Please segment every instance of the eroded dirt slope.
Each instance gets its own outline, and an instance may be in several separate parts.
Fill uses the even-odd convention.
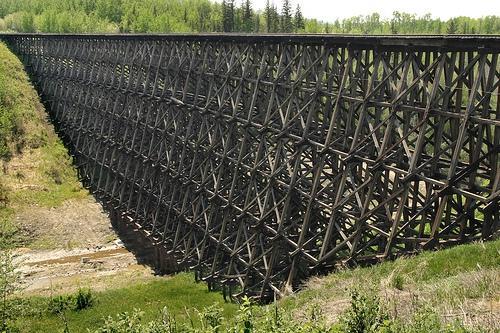
[[[53,294],[71,292],[81,286],[89,286],[95,289],[115,288],[134,280],[148,279],[153,277],[151,269],[138,264],[136,258],[125,248],[112,227],[108,215],[80,183],[71,158],[52,126],[43,107],[20,62],[7,48],[4,44],[0,43],[0,214],[0,249],[13,248],[23,279],[24,294]]]

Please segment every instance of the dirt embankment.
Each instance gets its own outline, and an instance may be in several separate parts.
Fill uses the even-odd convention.
[[[136,257],[126,249],[111,227],[111,223],[99,204],[90,197],[79,199],[74,199],[63,202],[61,206],[53,208],[37,207],[31,207],[23,210],[16,214],[16,223],[21,226],[31,237],[35,248],[23,247],[15,249],[16,261],[20,267],[24,294],[49,295],[69,293],[81,287],[89,287],[95,290],[101,290],[121,287],[131,282],[138,282],[153,278],[153,271],[149,267],[138,264]]]
[[[149,267],[139,264],[136,257],[127,250],[111,226],[109,218],[100,205],[90,195],[82,198],[66,200],[56,207],[31,206],[25,207],[14,213],[14,220],[16,225],[24,231],[27,246],[15,248],[16,261],[19,265],[22,278],[22,292],[26,295],[51,295],[69,293],[81,287],[89,287],[95,290],[101,290],[122,287],[132,282],[140,282],[154,278],[154,273]]]
[[[23,279],[24,293],[37,294],[52,294],[70,292],[81,286],[89,286],[95,289],[101,289],[119,287],[135,279],[147,279],[153,277],[151,269],[138,264],[134,255],[127,251],[113,229],[108,216],[80,182],[71,157],[54,130],[43,107],[20,62],[7,48],[4,44],[0,43],[0,130],[0,249],[13,248]]]

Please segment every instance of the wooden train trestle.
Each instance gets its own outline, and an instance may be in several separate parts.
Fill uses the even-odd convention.
[[[182,265],[194,269],[199,277],[236,295],[246,294],[266,299],[283,292],[313,273],[326,271],[340,263],[363,263],[428,248],[493,237],[498,232],[500,180],[499,152],[500,138],[500,37],[439,37],[263,36],[222,35],[1,35],[24,62],[62,135],[73,151],[82,174],[94,192],[141,227],[157,245],[165,248]]]

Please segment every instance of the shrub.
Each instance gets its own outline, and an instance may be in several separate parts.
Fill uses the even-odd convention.
[[[4,208],[7,207],[8,203],[9,203],[8,188],[4,185],[2,181],[0,179],[0,208]]]
[[[388,314],[381,308],[379,300],[377,296],[369,294],[360,294],[357,290],[351,291],[351,307],[340,317],[340,327],[344,333],[376,333],[388,322],[389,318]]]
[[[2,326],[0,332],[3,333],[19,333],[21,332],[19,328],[13,324],[8,322],[3,328]]]
[[[219,332],[219,330],[222,325],[223,320],[222,313],[221,309],[214,305],[204,309],[204,310],[198,313],[200,320],[203,331],[204,330],[212,332]]]
[[[145,333],[141,328],[141,318],[143,314],[140,310],[135,310],[131,315],[127,312],[121,313],[116,316],[116,318],[108,317],[105,321],[104,325],[93,332],[96,333]],[[157,331],[159,333],[163,331]]]
[[[12,332],[13,328],[8,322],[17,315],[12,310],[10,306],[9,297],[15,293],[19,288],[19,284],[20,276],[16,269],[18,268],[14,262],[14,257],[12,252],[8,250],[0,251],[0,332]]]
[[[75,300],[74,305],[75,305],[74,309],[77,311],[92,307],[93,306],[95,302],[95,298],[92,293],[90,289],[79,289],[75,296],[74,295]]]
[[[61,295],[50,298],[47,307],[48,312],[55,314],[61,314],[68,310],[80,311],[81,310],[92,307],[95,304],[96,300],[90,289],[84,289],[80,288],[74,295]]]
[[[58,314],[62,313],[67,310],[70,309],[74,301],[72,296],[70,295],[59,295],[61,296],[56,296],[49,299],[47,307],[48,312],[52,313],[53,314]]]
[[[61,171],[58,166],[53,165],[55,166],[51,166],[47,172],[47,175],[53,180],[55,184],[60,185],[63,183],[63,176]]]

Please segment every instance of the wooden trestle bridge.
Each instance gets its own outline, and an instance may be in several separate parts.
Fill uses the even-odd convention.
[[[245,294],[267,300],[294,287],[310,275],[330,271],[337,265],[368,263],[415,251],[494,237],[499,229],[500,165],[500,89],[500,36],[397,36],[243,35],[58,35],[14,34],[0,36],[24,62],[57,128],[73,154],[83,179],[93,192],[182,267],[193,269],[198,277],[234,296]]]

